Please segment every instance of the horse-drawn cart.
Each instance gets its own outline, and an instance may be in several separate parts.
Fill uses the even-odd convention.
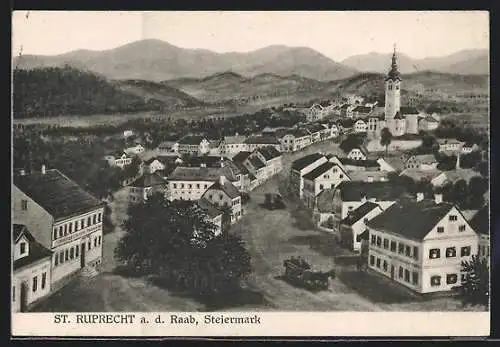
[[[335,274],[334,270],[326,271],[313,271],[308,263],[304,259],[292,257],[284,261],[283,265],[285,269],[284,276],[285,279],[292,284],[311,290],[324,290],[328,289],[329,282],[329,278],[335,279]]]

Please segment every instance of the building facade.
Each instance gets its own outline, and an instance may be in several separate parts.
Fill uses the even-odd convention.
[[[318,153],[314,153],[309,155],[305,156],[294,161],[291,166],[290,175],[290,182],[291,188],[295,194],[296,194],[302,199],[303,195],[304,183],[303,176],[308,173],[320,166],[328,162],[328,159],[322,154]]]

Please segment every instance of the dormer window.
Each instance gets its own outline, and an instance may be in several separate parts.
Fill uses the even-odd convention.
[[[21,242],[20,245],[20,254],[22,255],[26,253],[27,252],[26,247],[26,242]]]

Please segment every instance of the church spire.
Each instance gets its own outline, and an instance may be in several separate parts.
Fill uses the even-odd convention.
[[[398,68],[397,59],[396,48],[396,44],[394,44],[394,46],[392,58],[391,68],[386,79],[387,80],[391,79],[394,80],[398,79],[401,80],[401,77]]]

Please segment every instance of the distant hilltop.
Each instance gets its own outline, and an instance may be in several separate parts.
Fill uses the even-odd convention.
[[[56,56],[32,55],[25,55],[15,58],[13,66],[19,69],[30,69],[42,67],[60,67],[66,65],[100,74],[110,79],[127,80],[148,80],[157,82],[183,78],[204,78],[215,74],[232,72],[249,78],[267,73],[278,76],[297,76],[325,82],[347,78],[355,75],[360,72],[369,72],[386,73],[390,52],[386,54],[372,53],[350,57],[341,62],[337,62],[308,47],[290,47],[282,45],[275,45],[249,52],[241,52],[219,53],[203,49],[184,49],[156,39],[148,39],[134,42],[112,49],[102,51],[78,50]],[[429,70],[439,72],[467,75],[472,74],[489,74],[489,50],[464,50],[448,56],[422,59],[413,59],[400,53],[400,69],[403,74]]]

